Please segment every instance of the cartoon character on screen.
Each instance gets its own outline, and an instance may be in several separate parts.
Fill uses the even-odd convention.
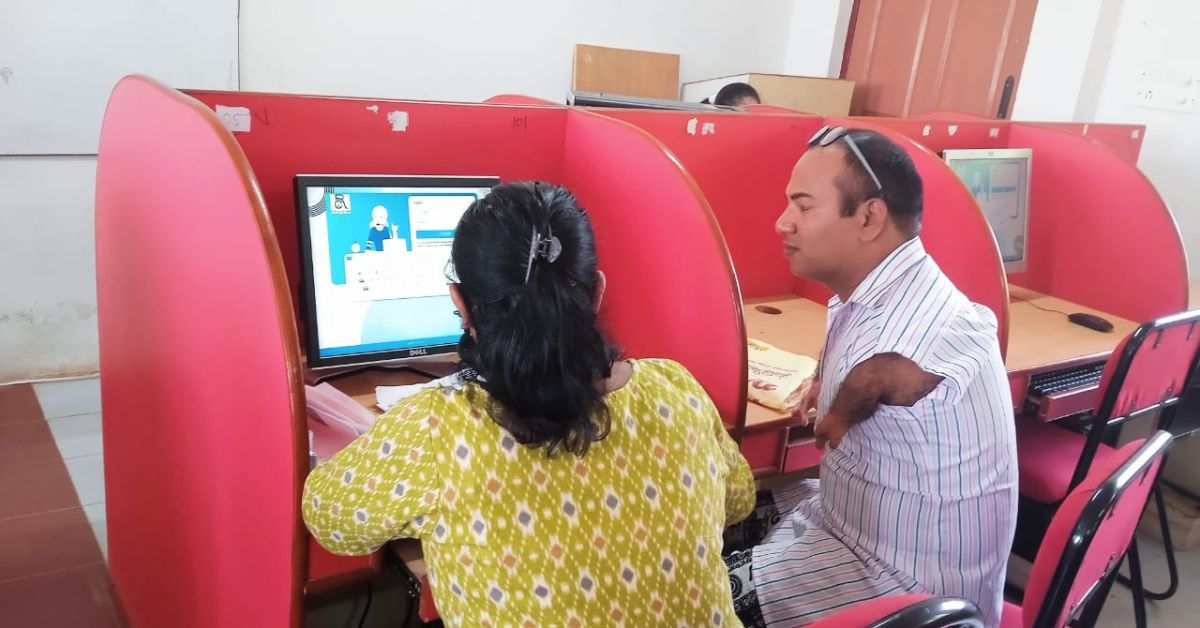
[[[388,225],[388,211],[383,205],[377,205],[372,210],[372,219],[370,223],[366,246],[366,250],[371,251],[382,251],[384,247],[384,240],[397,238],[398,225]]]

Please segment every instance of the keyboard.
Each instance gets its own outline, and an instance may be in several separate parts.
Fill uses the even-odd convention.
[[[1030,378],[1024,411],[1027,415],[1034,416],[1043,421],[1051,421],[1075,415],[1095,409],[1099,395],[1098,389],[1104,366],[1104,362],[1097,362],[1036,374]]]
[[[1104,368],[1105,362],[1100,362],[1032,375],[1029,387],[1029,394],[1037,396],[1053,395],[1072,390],[1098,386]]]

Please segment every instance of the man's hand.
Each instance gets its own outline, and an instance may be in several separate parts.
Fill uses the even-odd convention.
[[[816,424],[814,432],[816,445],[819,450],[823,450],[828,446],[833,449],[837,448],[851,425],[841,413],[830,411]]]
[[[821,386],[820,380],[814,375],[805,380],[801,385],[801,399],[800,403],[792,413],[792,418],[797,419],[802,427],[810,424],[815,420],[818,400],[820,392]]]

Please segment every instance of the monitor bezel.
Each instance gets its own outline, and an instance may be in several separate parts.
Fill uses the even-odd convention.
[[[307,189],[311,187],[475,188],[493,188],[500,183],[500,177],[480,175],[460,176],[448,175],[296,174],[294,178],[294,195],[300,250],[299,264],[302,277],[299,296],[304,303],[306,364],[311,368],[381,363],[417,359],[452,353],[457,350],[458,342],[452,343],[321,357],[319,344],[319,325],[316,313],[315,281],[311,251],[311,229],[308,212]]]
[[[941,157],[965,189],[966,185],[953,167],[953,162],[963,160],[994,159],[1023,159],[1025,163],[1025,179],[1023,228],[1025,235],[1025,249],[1021,260],[1005,261],[994,231],[985,213],[984,218],[993,234],[993,240],[996,244],[1006,274],[1027,272],[1030,255],[1030,239],[1029,226],[1031,209],[1032,167],[1033,150],[1029,148],[1005,148],[1001,149],[945,149]]]

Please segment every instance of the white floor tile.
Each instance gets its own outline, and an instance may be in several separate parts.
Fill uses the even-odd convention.
[[[107,527],[106,523],[94,523],[92,527],[105,562],[108,560],[107,539]]]
[[[47,419],[96,413],[101,411],[100,394],[100,384],[97,376],[86,379],[38,382],[33,385],[44,415]]]
[[[65,461],[69,475],[78,495],[81,504],[85,506],[105,502],[103,455],[90,455],[71,459]]]
[[[94,525],[106,523],[106,502],[101,502],[82,506],[89,522]]]
[[[1181,581],[1178,593],[1169,600],[1159,602],[1147,601],[1147,622],[1149,626],[1169,628],[1196,625],[1196,617],[1200,615],[1200,547],[1177,553]],[[1130,590],[1116,583],[1112,589],[1097,625],[1102,628],[1125,628],[1135,625],[1132,598]],[[1164,588],[1167,580],[1165,560],[1159,558],[1148,571],[1147,583],[1151,589],[1160,590]]]
[[[50,419],[48,423],[60,453],[64,459],[68,459],[91,455],[98,455],[102,453],[102,427],[101,416],[98,412],[83,415]]]

